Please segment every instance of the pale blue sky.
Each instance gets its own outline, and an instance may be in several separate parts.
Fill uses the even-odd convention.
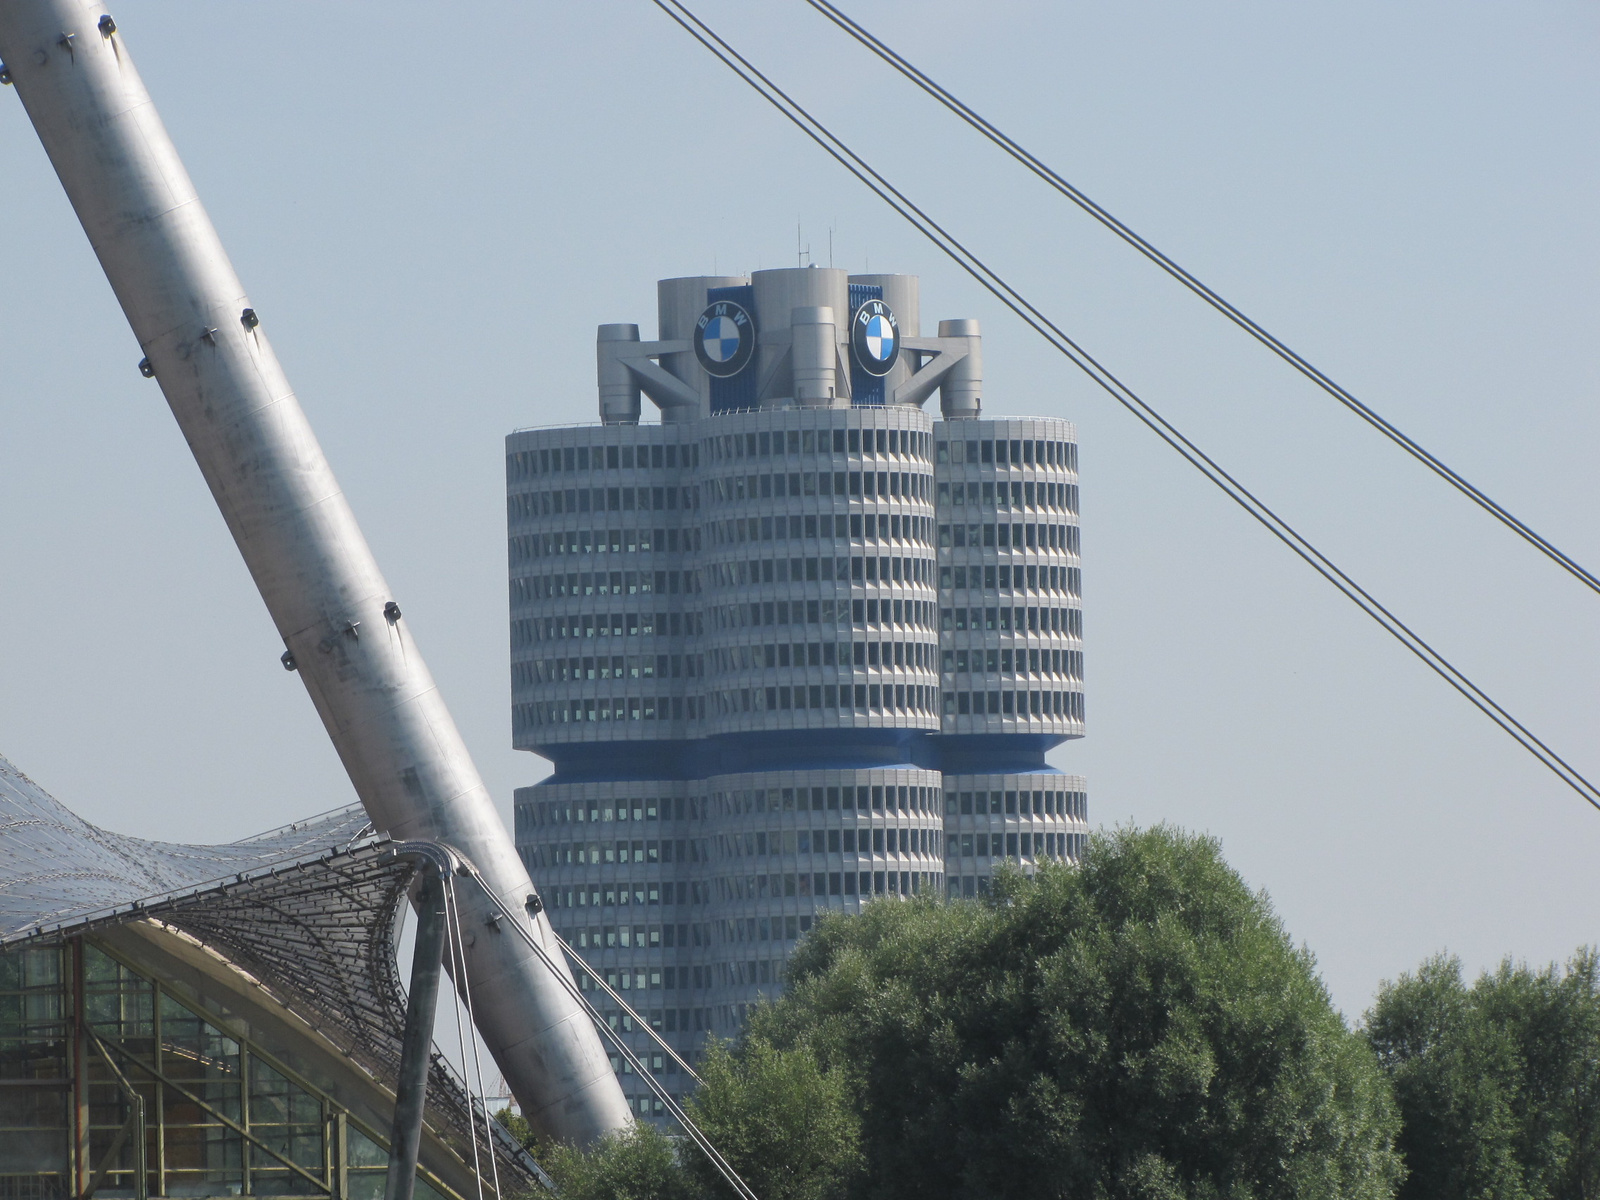
[[[541,776],[542,761],[509,749],[501,440],[512,427],[594,418],[593,330],[602,321],[652,322],[657,277],[792,264],[797,221],[816,258],[850,268],[921,273],[925,320],[972,315],[985,322],[988,412],[1065,415],[1080,423],[1090,737],[1053,757],[1088,776],[1095,821],[1169,822],[1209,832],[1318,956],[1335,999],[1353,1017],[1380,981],[1447,947],[1476,969],[1508,953],[1544,961],[1598,938],[1600,818],[922,243],[646,3],[432,5],[166,3],[118,8],[119,24],[497,798]],[[925,68],[1579,559],[1600,569],[1596,329],[1599,10],[1590,4],[917,4],[859,0],[851,10]],[[351,792],[157,390],[134,370],[139,353],[13,94],[0,95],[0,751],[93,821],[153,837],[223,840],[348,801]],[[699,5],[751,56],[1576,764],[1600,776],[1600,598],[1584,593],[853,47],[800,2]]]

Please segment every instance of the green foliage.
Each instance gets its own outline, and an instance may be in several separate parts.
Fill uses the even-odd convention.
[[[721,1045],[713,1045],[699,1073],[705,1082],[688,1107],[692,1118],[762,1200],[822,1200],[839,1195],[860,1166],[860,1122],[854,1110],[854,1097],[843,1072],[826,1073],[805,1046],[782,1051],[758,1035],[747,1038],[736,1056]],[[712,1194],[734,1194],[705,1157],[686,1146],[684,1152],[691,1172]]]
[[[499,1123],[524,1147],[533,1148],[537,1140],[527,1120],[519,1113],[506,1106],[493,1113],[495,1120]]]
[[[1264,896],[1252,894],[1222,859],[1216,842],[1163,828],[1097,837],[1081,868],[1043,867],[1033,880],[1007,874],[987,902],[874,902],[860,916],[826,918],[797,949],[785,997],[754,1011],[739,1046],[711,1048],[690,1111],[762,1200],[1082,1197],[1086,1200],[1388,1200],[1401,1175],[1392,1092],[1370,1047],[1334,1012],[1308,953],[1293,947]],[[563,1149],[545,1155],[566,1196],[584,1200],[729,1194],[695,1148],[642,1130],[584,1155]]]
[[[600,1145],[587,1153],[563,1146],[554,1147],[545,1154],[544,1165],[558,1187],[562,1200],[694,1200],[702,1194],[681,1168],[673,1142],[649,1125],[639,1125],[628,1131],[605,1139]]]
[[[1334,1012],[1307,953],[1294,949],[1263,896],[1253,895],[1223,861],[1214,841],[1161,828],[1096,838],[1081,869],[1043,867],[1033,881],[1008,875],[988,903],[877,903],[857,917],[826,919],[796,953],[785,998],[753,1014],[746,1046],[814,1056],[821,1073],[847,1081],[861,1119],[862,1164],[849,1191],[874,1198],[925,1197],[1388,1197],[1399,1175],[1393,1105],[1372,1054]]]
[[[1404,1123],[1399,1144],[1411,1174],[1401,1192],[1402,1200],[1531,1200],[1600,1196],[1600,966],[1593,951],[1580,951],[1561,972],[1554,964],[1538,973],[1508,961],[1467,988],[1457,959],[1442,956],[1429,960],[1415,973],[1383,987],[1366,1022],[1366,1034],[1391,1078]]]

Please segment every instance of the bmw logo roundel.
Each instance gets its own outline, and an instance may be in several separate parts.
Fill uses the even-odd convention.
[[[857,309],[852,319],[851,344],[857,364],[869,375],[880,377],[888,374],[898,360],[900,341],[897,319],[889,306],[881,300],[873,299],[865,302]]]
[[[739,374],[751,360],[755,346],[755,328],[751,315],[742,305],[730,300],[720,300],[708,305],[697,320],[693,341],[695,355],[706,373],[718,378],[727,378]]]

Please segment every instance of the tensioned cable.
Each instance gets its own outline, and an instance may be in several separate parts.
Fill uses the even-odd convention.
[[[466,1053],[467,1039],[476,1037],[476,1028],[469,1015],[465,1031],[462,1024],[462,999],[458,989],[452,985],[451,991],[458,1041],[462,1047],[463,1075],[467,1081],[469,1125],[473,1159],[473,1172],[477,1190],[477,1200],[484,1200],[483,1181],[478,1152],[478,1128],[474,1109],[470,1078],[466,1066]],[[466,977],[464,947],[453,883],[448,875],[442,881],[446,907],[447,933],[446,941],[452,982]],[[493,1158],[492,1135],[487,1153]],[[496,1200],[501,1200],[497,1189]]]
[[[666,1113],[676,1121],[742,1200],[760,1200],[754,1192],[670,1093],[639,1059],[618,1030],[614,1029],[578,986],[566,965],[557,961],[530,931],[487,885],[475,869],[468,866],[468,873],[502,917],[503,923],[513,929],[567,993],[591,1019],[602,1036],[611,1043],[661,1102]],[[663,1049],[688,1070],[676,1053],[648,1023],[640,1023],[637,1014],[606,985],[601,985]],[[561,949],[578,962],[584,961],[551,928],[551,932]],[[689,1072],[698,1083],[700,1078]]]
[[[1593,806],[1600,810],[1600,790],[1515,718],[1198,447],[997,274],[733,48],[678,0],[651,0],[658,7],[985,288],[1180,455],[1517,742]]]
[[[444,879],[446,896],[458,941],[463,970],[461,977],[463,995],[471,1038],[472,1062],[476,1077],[477,1097],[471,1096],[469,1083],[469,1107],[473,1125],[473,1135],[476,1140],[477,1107],[481,1107],[486,1151],[491,1167],[495,1200],[503,1200],[498,1168],[498,1158],[494,1152],[493,1135],[489,1125],[491,1117],[489,1112],[479,1049],[470,975],[465,969],[465,942],[461,935],[459,903],[455,895],[453,877],[446,875]],[[463,1045],[463,1074],[466,1066],[466,1047]]]
[[[804,0],[905,77],[1272,352],[1366,422],[1591,589],[1600,592],[1600,579],[1334,380],[1119,219],[828,0]]]

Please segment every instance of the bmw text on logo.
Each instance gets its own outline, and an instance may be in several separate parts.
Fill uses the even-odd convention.
[[[753,321],[748,311],[736,302],[724,300],[711,303],[697,320],[694,348],[699,363],[708,374],[720,378],[728,378],[741,372],[752,357],[755,344],[755,333]]]
[[[892,310],[882,300],[868,300],[857,309],[852,320],[851,344],[857,362],[862,369],[872,376],[885,376],[896,363],[899,351],[898,322]]]

